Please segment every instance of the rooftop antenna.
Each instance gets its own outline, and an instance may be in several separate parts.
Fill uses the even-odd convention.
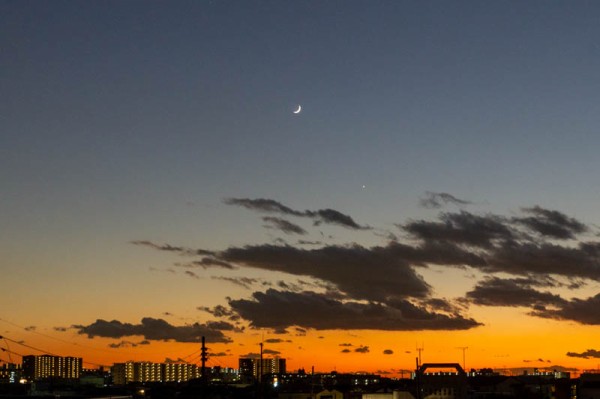
[[[463,358],[463,362],[462,366],[464,371],[467,372],[465,364],[465,357],[466,359],[465,353],[468,348],[469,347],[457,347],[457,349],[461,349],[462,350]]]
[[[418,346],[418,342],[416,345],[416,349],[418,353],[418,367],[419,365],[419,368],[422,363],[421,359],[421,355],[424,350],[424,343],[421,344],[421,347]]]

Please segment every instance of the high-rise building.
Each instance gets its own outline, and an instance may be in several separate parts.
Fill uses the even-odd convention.
[[[250,381],[253,379],[254,375],[254,359],[248,358],[239,358],[239,373],[241,378],[246,381]]]
[[[115,363],[111,369],[114,385],[124,385],[133,382],[181,382],[200,377],[200,372],[197,366],[193,364],[181,363],[163,363],[141,362],[128,362],[124,363]]]
[[[262,359],[244,358],[240,358],[239,363],[240,375],[245,376],[252,376],[257,379],[259,375],[261,376],[269,374],[275,374],[286,373],[286,359],[278,358],[272,358]]]
[[[168,382],[176,382],[187,381],[191,379],[200,377],[198,368],[195,364],[179,363],[165,363],[162,365],[163,375],[163,381]]]
[[[36,380],[50,378],[75,379],[79,379],[82,369],[82,358],[70,357],[65,357],[49,355],[30,355],[23,357],[22,369],[24,377],[31,380]]]

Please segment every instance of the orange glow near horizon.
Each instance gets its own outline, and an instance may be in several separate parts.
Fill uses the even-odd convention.
[[[368,330],[341,331],[335,330],[308,330],[306,335],[276,335],[260,330],[249,330],[245,333],[235,333],[231,335],[233,342],[228,344],[206,342],[210,353],[221,355],[210,357],[207,366],[216,366],[238,368],[238,358],[259,351],[259,343],[264,339],[265,357],[281,357],[286,359],[288,372],[293,372],[301,368],[309,371],[313,366],[316,372],[366,372],[395,377],[405,376],[415,368],[418,347],[422,347],[422,363],[463,363],[462,347],[468,347],[465,352],[466,369],[492,368],[507,373],[515,369],[551,369],[557,367],[571,369],[572,374],[597,367],[595,360],[570,357],[566,356],[567,351],[584,352],[597,337],[597,328],[522,316],[520,323],[508,324],[502,328],[497,325],[480,327],[466,331],[439,331],[395,332]],[[167,358],[175,361],[182,360],[198,364],[200,343],[186,343],[154,341],[147,345],[139,345],[144,337],[128,337],[119,340],[95,337],[91,339],[73,332],[41,334],[35,331],[20,331],[12,326],[5,333],[5,337],[56,355],[83,357],[85,367],[94,368],[101,365],[109,367],[114,363],[129,361],[164,362]],[[13,355],[13,362],[20,357],[15,355],[40,354],[17,343],[8,342]],[[109,348],[118,341],[124,346],[118,348]],[[2,361],[8,362],[7,352],[2,352]],[[0,347],[6,348],[6,342],[0,341]],[[283,342],[268,343],[275,338]]]

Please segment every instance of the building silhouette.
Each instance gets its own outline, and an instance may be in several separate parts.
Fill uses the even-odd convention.
[[[142,362],[127,362],[123,363],[116,363],[112,366],[111,371],[114,385],[125,385],[132,382],[137,382],[141,383],[150,382],[181,382],[200,377],[200,371],[197,365],[185,363],[164,363]]]
[[[29,355],[23,357],[22,369],[23,377],[29,380],[36,380],[53,378],[57,378],[71,380],[76,380],[80,377],[82,369],[82,358],[74,357],[65,357],[49,355]]]
[[[261,376],[277,374],[286,374],[286,359],[278,358],[254,359],[256,358],[239,358],[239,372],[241,377],[248,380],[253,378],[257,379]]]

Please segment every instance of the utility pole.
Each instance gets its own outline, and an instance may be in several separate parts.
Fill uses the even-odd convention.
[[[457,349],[461,349],[463,354],[463,362],[462,367],[463,365],[463,371],[464,369],[465,373],[467,372],[466,368],[466,364],[465,360],[466,356],[465,353],[468,348],[469,347],[457,347]]]
[[[205,345],[205,336],[202,336],[201,357],[201,370],[202,380],[205,385],[207,382],[206,369],[205,364],[206,366],[207,356],[207,349]]]

